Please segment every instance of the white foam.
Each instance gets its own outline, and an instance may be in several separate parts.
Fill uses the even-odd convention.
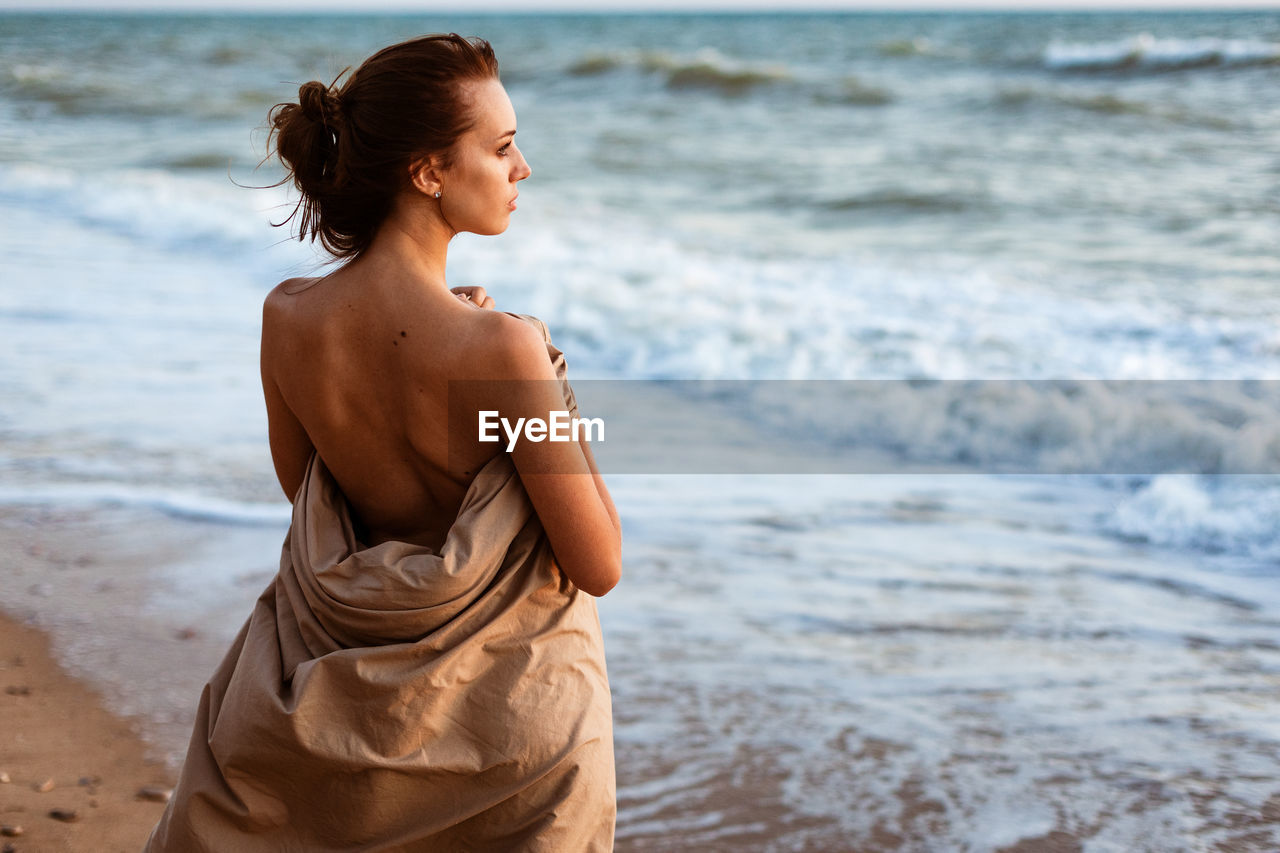
[[[1169,548],[1231,553],[1262,560],[1280,559],[1280,477],[1211,478],[1182,475],[1164,475],[1153,478],[1131,495],[1120,501],[1106,523],[1106,528],[1116,533]]]
[[[86,482],[73,484],[50,484],[19,487],[0,486],[0,505],[31,506],[137,508],[153,509],[177,518],[240,525],[265,525],[278,526],[290,522],[292,507],[286,502],[259,502],[231,500],[197,493],[141,487],[117,483]]]
[[[985,381],[916,382],[894,381],[844,384],[759,382],[730,387],[742,397],[735,409],[742,418],[771,426],[778,442],[820,438],[832,451],[831,470],[860,470],[842,466],[835,449],[878,450],[893,454],[900,462],[954,464],[988,472],[1145,474],[1167,472],[1255,474],[1280,473],[1280,384],[1217,382]]]
[[[1056,70],[1087,69],[1091,70],[1133,67],[1155,70],[1207,65],[1237,66],[1280,62],[1280,44],[1250,39],[1196,38],[1158,38],[1146,32],[1109,42],[1093,43],[1052,43],[1045,48],[1043,58],[1046,67]]]
[[[482,246],[460,241],[454,266],[466,280],[483,282],[501,298],[521,300],[517,308],[547,318],[558,341],[577,357],[575,376],[647,378],[866,379],[917,377],[946,378],[1215,378],[1280,376],[1280,353],[1274,349],[1275,326],[1263,316],[1235,311],[1201,323],[1195,311],[1220,311],[1217,303],[1183,308],[1167,302],[1111,297],[1101,299],[944,256],[907,263],[850,250],[823,257],[795,254],[763,256],[749,249],[749,234],[706,240],[684,237],[679,228],[563,208],[530,187],[529,214],[499,240]]]
[[[291,209],[284,188],[250,189],[235,186],[229,177],[154,169],[132,168],[82,171],[65,167],[27,162],[0,164],[0,203],[39,217],[66,220],[133,238],[150,249],[178,249],[229,260],[237,255],[260,254],[286,234],[273,232],[267,221],[283,219]],[[272,260],[279,262],[284,256],[277,253]]]

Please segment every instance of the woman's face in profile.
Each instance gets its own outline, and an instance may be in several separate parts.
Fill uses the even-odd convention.
[[[502,233],[508,226],[517,193],[516,183],[530,176],[531,170],[515,142],[516,117],[508,95],[498,79],[464,83],[475,119],[475,125],[458,139],[453,165],[442,174],[441,210],[445,219],[457,230],[489,235]]]

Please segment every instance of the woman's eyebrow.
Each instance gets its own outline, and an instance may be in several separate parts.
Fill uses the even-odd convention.
[[[515,130],[511,130],[502,134],[494,139],[495,142],[506,137],[515,135],[517,131]]]

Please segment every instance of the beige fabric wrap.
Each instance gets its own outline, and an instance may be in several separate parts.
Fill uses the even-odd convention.
[[[546,536],[508,455],[502,452],[484,467],[470,486],[441,552],[395,540],[367,548],[356,540],[346,501],[318,455],[313,455],[296,500],[278,571],[202,692],[187,755],[174,794],[148,841],[145,851],[252,853],[256,851],[611,851],[616,809],[610,694],[595,600],[575,588],[555,563]],[[541,328],[572,414],[578,415],[562,353],[552,345],[541,320],[521,315]]]

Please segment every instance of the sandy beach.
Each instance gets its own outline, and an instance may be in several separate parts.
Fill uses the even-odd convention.
[[[3,849],[21,853],[44,851],[136,851],[141,848],[164,806],[139,794],[145,788],[169,789],[174,778],[163,762],[148,756],[147,747],[131,724],[105,711],[100,694],[66,673],[51,657],[48,637],[39,630],[0,613],[0,679],[5,687],[0,695],[0,772],[6,774],[0,784],[0,825],[6,828]],[[69,822],[50,816],[53,810],[74,811],[76,820]],[[21,835],[11,835],[20,826]]]
[[[6,593],[0,613],[0,675],[0,772],[8,773],[9,783],[0,783],[0,825],[22,827],[22,835],[3,839],[15,852],[38,851],[139,851],[164,805],[138,796],[143,788],[171,789],[184,752],[200,690],[254,597],[267,580],[279,534],[273,529],[251,529],[263,543],[263,564],[252,573],[252,583],[236,584],[228,606],[197,620],[172,611],[172,596],[191,595],[191,589],[164,571],[185,568],[197,577],[208,567],[199,561],[214,541],[229,545],[237,538],[220,525],[169,519],[144,508],[111,508],[106,511],[32,506],[0,510],[0,573]],[[51,809],[75,810],[76,820],[67,823],[48,816]]]

